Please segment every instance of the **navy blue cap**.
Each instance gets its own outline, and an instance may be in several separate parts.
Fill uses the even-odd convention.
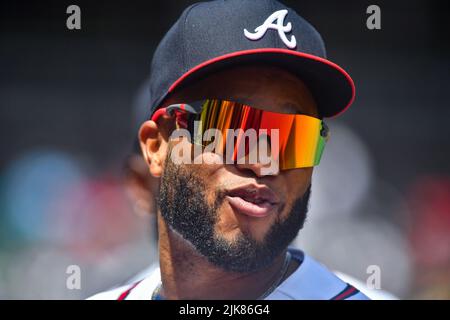
[[[355,88],[351,77],[339,66],[326,59],[326,52],[322,38],[315,28],[290,8],[275,0],[218,0],[198,3],[187,8],[161,41],[156,50],[151,64],[150,85],[150,102],[151,114],[158,109],[171,92],[216,70],[239,64],[254,63],[265,63],[283,67],[297,75],[306,83],[316,100],[321,117],[329,117],[337,115],[349,107],[354,100]]]

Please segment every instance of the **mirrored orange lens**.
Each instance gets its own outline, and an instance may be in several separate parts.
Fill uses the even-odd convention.
[[[272,133],[277,129],[278,137],[278,153],[271,149],[271,156],[279,160],[279,166],[281,170],[314,166],[319,164],[326,143],[327,137],[321,135],[324,124],[320,119],[305,115],[270,112],[232,101],[209,99],[204,102],[200,113],[187,115],[189,128],[197,128],[196,132],[193,131],[195,142],[205,145],[204,141],[208,142],[215,139],[220,139],[216,142],[216,149],[224,155],[228,140],[231,136],[235,139],[233,159],[237,160],[239,148],[244,142],[246,155],[252,147],[248,143],[249,129],[253,129],[259,139],[262,132],[266,134],[270,145],[273,143]],[[223,133],[218,137],[211,137],[211,129],[215,129]],[[236,133],[234,137],[229,135],[230,129]],[[197,126],[192,125],[197,120]]]

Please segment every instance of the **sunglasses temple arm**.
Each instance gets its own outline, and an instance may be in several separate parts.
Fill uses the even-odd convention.
[[[323,120],[322,121],[322,127],[320,133],[321,136],[326,139],[327,138],[329,137],[329,128]]]
[[[197,113],[197,111],[191,105],[187,104],[172,104],[165,108],[161,108],[156,111],[153,115],[151,119],[151,120],[156,121],[162,116],[166,114],[170,116],[171,116],[177,111],[182,111],[192,113]]]
[[[151,120],[155,122],[162,116],[166,114],[167,114],[167,112],[166,108],[161,108],[157,110],[156,110],[154,114],[152,115]]]

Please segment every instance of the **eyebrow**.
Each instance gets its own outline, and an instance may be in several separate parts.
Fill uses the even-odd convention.
[[[294,114],[302,113],[302,111],[297,107],[299,106],[293,103],[287,102],[281,105],[282,109],[286,111],[286,113],[296,113]]]
[[[299,105],[291,102],[285,102],[280,105],[280,106],[283,111],[283,113],[294,114],[307,114],[299,108]],[[228,99],[225,100],[229,100],[234,101],[251,106],[255,106],[254,105],[251,100],[245,97],[237,97],[233,96]]]

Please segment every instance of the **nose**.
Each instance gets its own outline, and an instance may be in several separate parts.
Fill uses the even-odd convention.
[[[270,164],[264,164],[258,163],[254,164],[250,164],[246,162],[246,163],[242,164],[238,164],[238,163],[235,165],[239,170],[244,171],[252,171],[257,177],[261,177],[271,175],[279,175],[279,171],[278,167],[277,169],[270,168]]]
[[[258,157],[256,162],[254,158],[252,160],[248,153],[246,156],[239,160],[236,160],[235,165],[239,170],[244,171],[251,171],[258,177],[269,176],[267,175],[274,176],[280,173],[279,167],[279,163],[273,157],[269,156],[266,157],[265,163],[262,163]]]

